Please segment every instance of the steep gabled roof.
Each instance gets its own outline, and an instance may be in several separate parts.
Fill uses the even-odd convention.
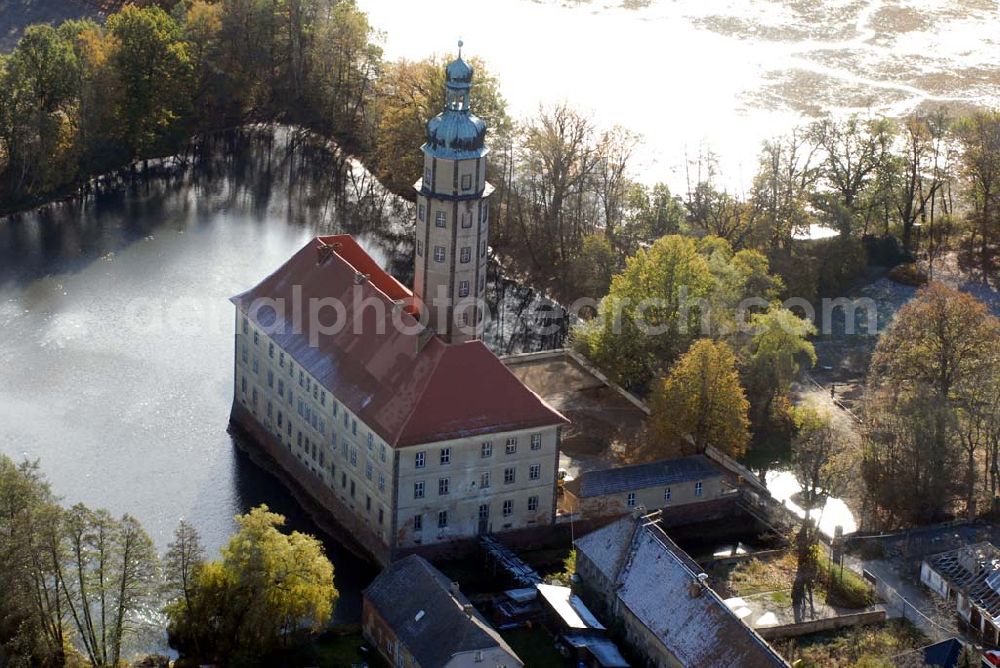
[[[576,541],[576,548],[605,573],[612,573],[617,598],[667,649],[681,665],[692,668],[704,666],[739,666],[743,668],[788,667],[787,663],[758,635],[738,618],[715,592],[698,582],[698,565],[668,538],[654,521],[627,516],[597,532],[597,539],[587,536]],[[627,541],[623,548],[611,543],[623,539]]]
[[[413,314],[414,308],[401,303],[413,294],[387,273],[348,234],[315,238],[254,288],[231,299],[286,352],[350,410],[377,432],[389,445],[400,447],[473,435],[564,424],[567,420],[521,383],[480,340],[450,345],[422,328]],[[310,304],[318,306],[318,322],[309,322]]]
[[[444,666],[455,654],[499,647],[516,659],[517,655],[460,591],[452,592],[447,578],[419,555],[410,555],[392,564],[383,571],[364,592],[365,599],[374,607],[421,666]]]

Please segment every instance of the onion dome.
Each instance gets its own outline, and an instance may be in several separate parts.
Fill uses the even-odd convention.
[[[445,70],[446,78],[446,96],[445,109],[427,123],[426,130],[427,143],[423,146],[424,153],[430,153],[437,157],[448,159],[461,159],[479,157],[485,154],[485,144],[486,126],[484,121],[472,113],[470,107],[470,95],[471,85],[474,69],[461,58],[461,48],[464,44],[459,41],[459,54],[457,59],[448,64]]]

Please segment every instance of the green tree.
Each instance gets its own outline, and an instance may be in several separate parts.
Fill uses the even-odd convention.
[[[750,438],[748,413],[749,405],[739,379],[735,356],[727,343],[701,339],[694,343],[686,353],[680,357],[667,376],[656,384],[650,402],[651,412],[650,429],[654,448],[659,457],[680,456],[703,452],[706,446],[711,445],[735,458],[742,455]]]
[[[130,157],[145,157],[162,148],[166,140],[175,139],[190,108],[190,85],[191,63],[180,25],[156,5],[142,8],[127,5],[107,18],[107,29],[117,43],[110,61],[122,90],[117,122],[121,124]]]
[[[650,248],[641,250],[627,260],[625,269],[612,280],[609,294],[600,303],[597,317],[576,327],[573,332],[574,344],[619,382],[631,387],[643,388],[662,368],[668,367],[699,335],[714,284],[708,261],[698,251],[694,239],[671,234],[658,240]]]
[[[984,111],[977,111],[962,119],[955,125],[955,133],[961,145],[960,162],[967,200],[971,210],[968,215],[971,224],[973,244],[978,237],[982,280],[986,281],[991,271],[990,248],[1000,237],[1000,111]]]
[[[167,607],[171,642],[185,654],[226,664],[241,663],[257,665],[265,663],[269,655],[284,648],[304,634],[315,633],[323,629],[329,620],[338,595],[333,579],[333,568],[317,539],[298,532],[286,534],[279,531],[285,519],[262,506],[236,518],[240,528],[223,549],[221,560],[204,563],[191,571],[195,583],[186,597],[175,590],[175,598]],[[191,537],[184,538],[187,547],[181,547],[182,536],[178,535],[171,549],[169,580],[182,582],[185,560],[176,555],[189,550],[193,544]]]
[[[747,386],[753,401],[753,411],[756,421],[766,420],[776,399],[785,395],[800,371],[802,360],[807,361],[811,367],[816,361],[815,349],[807,337],[815,334],[816,330],[812,323],[797,316],[789,310],[773,304],[766,312],[752,315],[750,319],[751,333],[746,347],[747,363]]]

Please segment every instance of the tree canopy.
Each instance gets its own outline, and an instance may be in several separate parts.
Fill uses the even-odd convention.
[[[655,384],[650,404],[652,413],[650,421],[652,448],[661,457],[680,456],[702,452],[708,444],[734,457],[742,456],[750,437],[748,413],[749,403],[741,386],[734,353],[726,343],[701,338],[693,344],[687,352],[680,357],[667,376]]]

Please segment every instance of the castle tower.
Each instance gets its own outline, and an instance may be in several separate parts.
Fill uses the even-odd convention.
[[[485,179],[486,168],[485,123],[470,111],[470,92],[474,69],[461,58],[461,40],[458,58],[446,67],[446,97],[444,110],[427,123],[423,177],[414,184],[417,194],[416,242],[414,281],[414,292],[425,304],[429,326],[447,342],[456,343],[481,337],[484,325],[482,309],[479,304],[485,293],[486,261],[489,225],[488,198],[494,189]]]

